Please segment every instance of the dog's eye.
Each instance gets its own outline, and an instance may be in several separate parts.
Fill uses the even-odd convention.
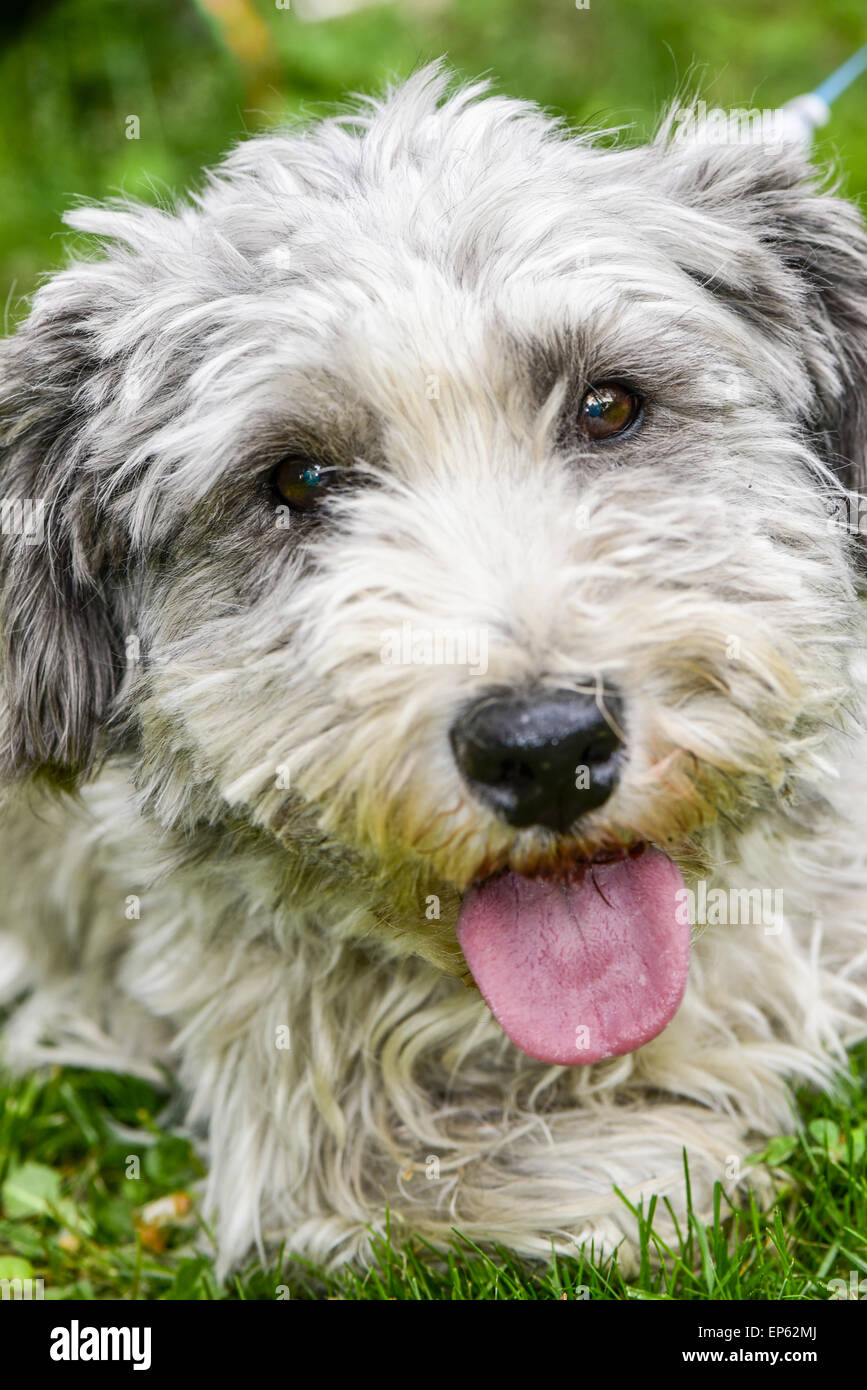
[[[315,508],[329,487],[334,472],[309,457],[301,455],[293,455],[284,459],[277,467],[273,476],[274,486],[282,498],[294,509],[300,511],[310,511]]]
[[[642,398],[626,387],[615,382],[604,382],[590,387],[582,399],[579,411],[579,428],[582,434],[592,440],[605,440],[624,433],[636,420],[641,410]]]

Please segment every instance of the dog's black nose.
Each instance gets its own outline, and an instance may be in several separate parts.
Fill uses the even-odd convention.
[[[612,791],[616,777],[620,739],[611,724],[620,726],[621,701],[607,693],[604,698],[607,720],[596,697],[566,689],[492,692],[466,708],[450,730],[451,744],[458,766],[474,793],[508,823],[517,827],[537,825],[565,833],[581,815],[601,806]]]

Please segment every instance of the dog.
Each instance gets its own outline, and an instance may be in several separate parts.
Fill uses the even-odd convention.
[[[835,1086],[849,1046],[867,1032],[867,801],[863,789],[865,675],[859,494],[867,460],[867,240],[860,216],[793,142],[712,139],[671,111],[649,144],[568,127],[536,106],[457,82],[441,62],[320,121],[243,141],[186,201],[160,208],[120,199],[67,215],[89,247],[38,289],[28,315],[2,346],[2,976],[8,1064],[113,1067],[162,1084],[171,1071],[209,1163],[203,1202],[225,1269],[277,1245],[325,1264],[364,1258],[372,1230],[448,1244],[453,1229],[532,1258],[558,1251],[635,1258],[636,1212],[655,1192],[683,1212],[685,1149],[695,1208],[772,1179],[747,1162],[773,1135],[796,1126],[795,1088]]]

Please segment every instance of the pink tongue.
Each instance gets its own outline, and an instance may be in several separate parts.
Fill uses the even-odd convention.
[[[480,883],[465,895],[458,921],[458,935],[467,963],[491,1011],[513,1042],[530,1056],[553,1064],[585,1064],[632,1051],[657,1035],[672,1018],[682,1000],[688,971],[690,930],[685,911],[678,912],[677,892],[685,886],[678,868],[660,851],[648,850],[634,858],[591,867],[581,879],[528,878],[512,873]]]

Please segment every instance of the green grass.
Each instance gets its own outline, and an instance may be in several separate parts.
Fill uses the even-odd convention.
[[[797,1136],[775,1139],[763,1153],[779,1175],[779,1194],[771,1209],[761,1212],[755,1203],[734,1211],[719,1190],[713,1220],[705,1225],[691,1212],[675,1243],[666,1246],[654,1232],[655,1202],[639,1213],[643,1254],[639,1273],[625,1278],[615,1258],[596,1266],[578,1255],[535,1264],[519,1261],[501,1248],[482,1249],[456,1234],[447,1258],[420,1243],[399,1247],[372,1237],[370,1267],[330,1274],[287,1257],[265,1268],[255,1262],[220,1286],[210,1254],[201,1252],[202,1227],[194,1201],[203,1170],[189,1140],[159,1123],[167,1099],[139,1080],[110,1074],[57,1069],[47,1076],[5,1080],[0,1092],[0,1276],[43,1278],[46,1299],[348,1299],[352,1300],[647,1299],[828,1299],[831,1278],[867,1277],[867,1047],[852,1057],[852,1081],[835,1097],[801,1096],[803,1127]],[[187,1208],[166,1223],[153,1216],[155,1202],[168,1209]]]
[[[183,190],[236,139],[289,116],[319,113],[349,90],[377,90],[388,75],[405,75],[421,63],[444,53],[464,78],[489,73],[504,92],[540,102],[576,120],[648,130],[681,81],[700,86],[710,105],[768,108],[813,87],[864,41],[864,0],[727,0],[704,6],[692,0],[596,0],[580,11],[571,0],[444,0],[439,4],[383,3],[321,23],[303,23],[294,6],[279,10],[272,0],[239,0],[230,9],[242,19],[237,33],[228,36],[208,11],[208,0],[140,0],[133,6],[112,0],[58,0],[41,11],[31,9],[28,23],[0,15],[0,294],[13,322],[42,273],[64,259],[61,213],[79,196],[95,198],[122,191],[153,202]],[[839,153],[849,192],[867,191],[867,77],[839,99],[821,150]],[[128,138],[131,115],[139,121],[138,138]]]

